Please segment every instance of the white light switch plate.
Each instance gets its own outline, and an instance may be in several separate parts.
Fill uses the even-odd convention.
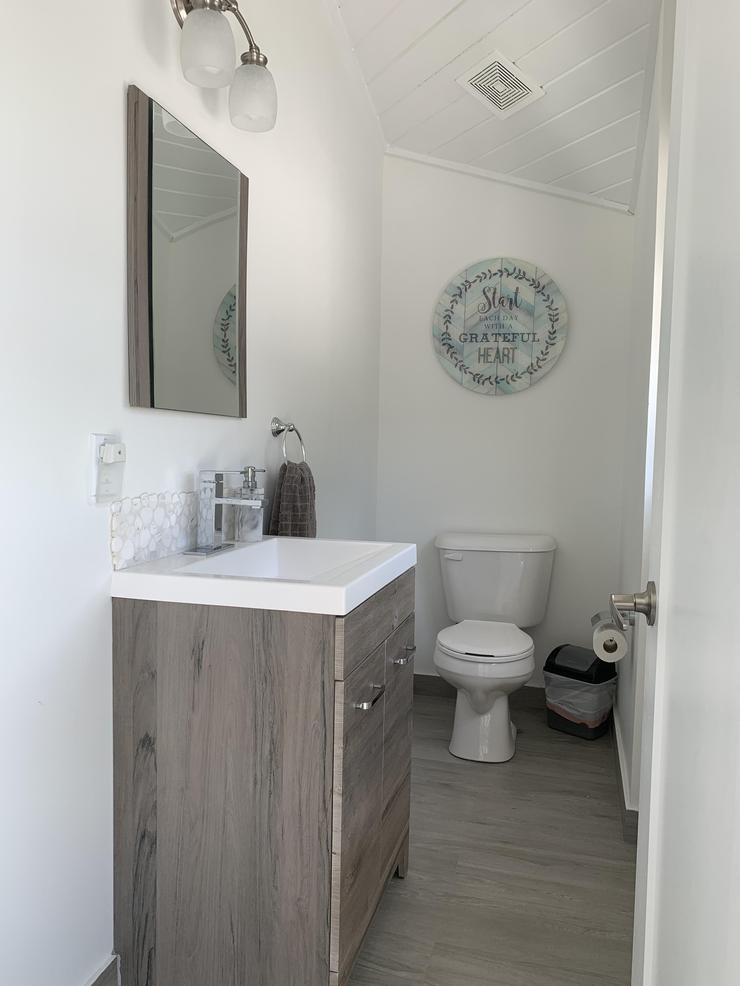
[[[120,444],[120,436],[111,434],[100,434],[96,433],[90,435],[88,500],[93,504],[109,502],[118,498],[122,495],[125,458],[125,448],[122,459],[109,463],[104,463],[101,459],[101,449],[104,444]]]

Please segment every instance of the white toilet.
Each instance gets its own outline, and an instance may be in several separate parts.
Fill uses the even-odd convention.
[[[439,632],[433,661],[441,677],[457,688],[457,700],[450,752],[458,758],[491,763],[508,761],[514,756],[516,731],[509,714],[509,695],[528,682],[535,669],[533,640],[520,628],[539,625],[545,614],[556,541],[548,535],[449,533],[439,535],[435,542],[439,552],[448,614],[456,623]]]

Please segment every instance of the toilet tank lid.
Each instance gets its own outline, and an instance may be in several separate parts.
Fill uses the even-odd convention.
[[[513,534],[497,533],[449,532],[438,535],[435,542],[437,548],[449,550],[468,551],[487,551],[529,553],[542,553],[555,551],[557,544],[555,539],[549,535],[537,534]]]

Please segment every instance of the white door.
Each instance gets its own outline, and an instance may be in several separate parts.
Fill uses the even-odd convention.
[[[633,986],[739,986],[740,976],[740,76],[737,66],[740,13],[739,0],[664,0],[675,4],[675,39],[666,209],[659,367],[654,385],[655,465],[648,573],[658,583],[658,621],[647,633]]]

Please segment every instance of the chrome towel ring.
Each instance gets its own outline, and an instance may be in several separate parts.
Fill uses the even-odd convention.
[[[290,433],[294,433],[300,443],[303,462],[307,462],[306,449],[301,434],[293,423],[284,422],[279,417],[273,417],[271,424],[271,432],[274,437],[283,436],[282,447],[283,458],[286,463],[289,461],[287,453],[287,438]]]

